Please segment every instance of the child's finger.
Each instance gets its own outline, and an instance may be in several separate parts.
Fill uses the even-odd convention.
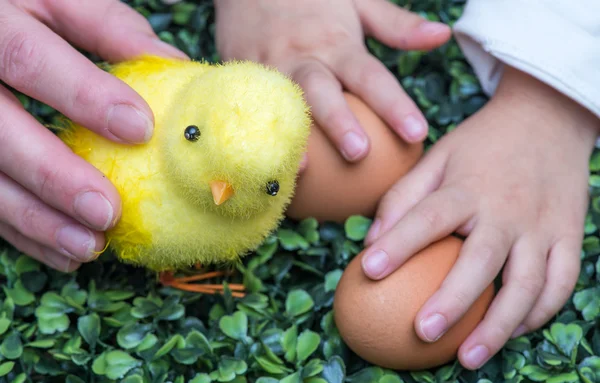
[[[545,262],[546,252],[543,244],[532,238],[521,237],[513,247],[507,266],[507,278],[488,310],[484,318],[459,348],[459,359],[464,367],[472,370],[479,368],[504,345],[529,312],[537,299],[544,283],[545,277]]]
[[[4,223],[0,222],[0,236],[13,245],[17,249],[27,255],[61,272],[71,272],[76,270],[81,264],[55,251],[41,245],[24,236],[12,227]]]
[[[580,256],[581,246],[581,239],[573,238],[566,238],[559,241],[552,247],[548,258],[546,282],[542,291],[536,303],[522,323],[513,334],[512,337],[516,337],[539,328],[548,322],[564,305],[570,297],[573,291],[579,275],[581,266]]]
[[[331,72],[324,65],[317,61],[311,60],[300,63],[293,72],[293,77],[304,90],[306,101],[310,105],[313,118],[333,143],[340,151],[345,159],[349,161],[355,161],[361,159],[369,152],[369,140],[361,126],[349,107],[343,95],[341,85]]]
[[[393,185],[380,201],[377,210],[374,220],[365,239],[365,245],[369,246],[382,235],[390,229],[411,209],[428,195],[438,188],[443,178],[443,173],[445,166],[446,158],[429,152],[404,176]]]
[[[422,141],[427,137],[428,125],[427,121],[415,103],[404,91],[397,80],[381,62],[365,51],[361,53],[356,49],[351,49],[345,54],[341,54],[333,66],[333,69],[344,85],[352,92],[360,97],[380,116],[405,140],[410,143]]]
[[[362,259],[362,267],[366,275],[372,279],[382,279],[402,265],[406,260],[429,244],[449,235],[468,220],[473,215],[473,204],[462,192],[451,188],[443,188],[429,195],[408,212],[396,225],[374,242],[366,251]]]
[[[447,42],[451,36],[451,28],[443,23],[429,21],[414,13],[400,7],[387,0],[361,0],[356,2],[364,29],[366,34],[375,38],[392,47],[407,50],[428,50],[433,49]]]
[[[120,1],[112,0],[99,0],[89,1],[84,5],[68,0],[45,1],[47,12],[32,11],[37,13],[44,22],[67,40],[82,49],[95,53],[106,60],[116,62],[137,56],[144,53],[177,58],[188,59],[187,55],[176,48],[160,40],[145,17]]]
[[[494,279],[500,270],[513,243],[513,239],[511,235],[492,226],[482,223],[477,225],[464,242],[459,256],[455,264],[436,293],[421,308],[415,319],[415,326],[418,336],[426,341],[435,341],[457,322],[478,298]],[[473,270],[478,270],[474,274]]]

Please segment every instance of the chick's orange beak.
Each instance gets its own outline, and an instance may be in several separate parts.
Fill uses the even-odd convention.
[[[211,181],[210,184],[211,190],[213,197],[214,202],[216,205],[220,205],[232,197],[234,193],[233,187],[227,182],[223,181]]]

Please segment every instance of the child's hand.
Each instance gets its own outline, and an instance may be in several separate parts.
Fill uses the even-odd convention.
[[[427,136],[427,123],[416,105],[403,91],[394,76],[375,58],[369,54],[364,44],[364,34],[371,36],[392,47],[404,49],[431,49],[445,43],[451,36],[450,28],[443,24],[430,22],[385,0],[338,0],[334,1],[312,0],[293,1],[285,0],[219,0],[215,2],[217,30],[216,38],[219,51],[223,59],[250,59],[271,65],[288,74],[303,87],[314,118],[347,160],[354,161],[364,157],[369,151],[369,143],[362,129],[343,98],[342,87],[359,96],[409,142],[421,141]]]
[[[479,367],[501,348],[509,338],[539,328],[561,309],[572,292],[580,269],[580,253],[587,204],[588,163],[600,125],[600,121],[587,111],[564,96],[521,72],[508,68],[496,94],[484,108],[438,142],[415,168],[395,185],[384,198],[366,241],[368,252],[362,266],[369,278],[380,279],[391,273],[412,255],[433,242],[456,232],[467,237],[459,259],[441,287],[420,310],[415,321],[416,331],[423,340],[433,341],[462,316],[504,266],[503,283],[485,318],[461,346],[458,356],[464,366],[471,369]]]
[[[66,40],[81,48],[97,54],[106,60],[117,61],[143,53],[184,57],[183,53],[161,42],[141,15],[117,0],[95,0],[82,3],[65,0],[41,1],[25,0],[0,0],[0,81],[53,107],[71,119],[114,141],[129,143],[143,142],[151,137],[153,129],[153,113],[142,98],[123,82],[104,72],[69,45]],[[69,150],[59,139],[27,113],[8,89],[0,87],[0,236],[25,253],[61,271],[73,271],[81,263],[95,258],[94,252],[104,247],[103,231],[112,226],[120,215],[120,200],[116,189],[99,171]]]

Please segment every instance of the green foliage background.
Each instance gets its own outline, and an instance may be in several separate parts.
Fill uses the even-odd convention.
[[[512,341],[481,370],[470,373],[455,362],[429,371],[400,374],[367,364],[350,352],[340,339],[332,319],[333,292],[344,268],[361,249],[361,242],[370,223],[368,218],[353,217],[344,225],[325,224],[320,226],[314,221],[287,222],[241,266],[237,277],[252,293],[239,301],[229,295],[212,297],[174,291],[158,285],[155,275],[120,264],[109,255],[68,275],[52,271],[21,254],[5,243],[0,243],[0,275],[3,287],[0,293],[0,382],[175,382],[341,383],[360,382],[396,383],[401,382],[600,382],[600,332],[597,321],[600,311],[600,243],[597,230],[600,180],[600,155],[596,152],[590,162],[591,206],[585,228],[586,235],[581,255],[582,271],[573,297],[554,320],[538,332]],[[483,105],[486,100],[474,75],[454,41],[430,53],[394,51],[368,39],[368,48],[394,72],[428,117],[431,127],[428,146]],[[213,7],[211,1],[181,2],[171,6],[156,0],[133,0],[127,2],[147,17],[162,39],[178,46],[192,57],[218,61],[214,43]],[[452,24],[461,14],[464,0],[445,0],[413,1],[403,0],[397,2],[425,15]],[[50,108],[20,94],[21,101],[41,122],[54,123],[57,114]]]

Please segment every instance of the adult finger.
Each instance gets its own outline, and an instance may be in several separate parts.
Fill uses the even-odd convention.
[[[509,340],[511,335],[527,315],[536,301],[545,281],[545,257],[544,246],[533,238],[523,237],[514,244],[506,269],[507,278],[488,310],[484,318],[459,348],[459,359],[464,367],[471,370],[479,368],[491,357]]]
[[[421,339],[431,342],[438,339],[464,315],[499,273],[513,244],[513,238],[507,233],[493,226],[482,223],[477,225],[464,242],[459,256],[455,264],[436,293],[423,305],[415,319],[415,327],[418,335]],[[477,270],[476,274],[472,270]]]
[[[94,232],[48,206],[5,175],[0,172],[0,221],[10,225],[25,236],[42,245],[53,249],[70,258],[79,262],[85,262],[95,259],[104,246],[104,239],[102,233]]]
[[[131,88],[122,81],[98,68],[47,27],[29,15],[9,5],[5,5],[0,16],[0,28],[3,32],[0,36],[0,79],[17,90],[51,106],[76,122],[112,140],[128,143],[139,143],[147,141],[152,136],[153,126],[153,114],[146,102]]]
[[[311,107],[312,115],[315,121],[341,153],[346,160],[355,161],[362,158],[369,152],[369,140],[348,105],[343,95],[341,85],[330,71],[322,64],[316,61],[309,60],[298,64],[292,75],[296,82],[303,88],[307,102]]]
[[[443,23],[429,21],[414,13],[400,7],[387,0],[361,0],[356,1],[362,24],[366,34],[375,38],[392,47],[407,50],[428,50],[433,49],[447,42],[451,36],[451,28]]]
[[[80,263],[55,251],[41,245],[24,236],[12,227],[10,225],[0,222],[0,236],[13,245],[17,249],[27,255],[61,272],[71,272],[77,269],[80,265]]]
[[[473,206],[471,201],[467,199],[461,191],[450,188],[444,188],[433,193],[425,198],[412,209],[392,228],[372,244],[366,251],[362,261],[362,267],[366,275],[372,279],[382,279],[402,265],[406,260],[429,244],[449,235],[458,227],[469,219],[472,215]]]
[[[442,182],[446,159],[445,155],[438,155],[433,152],[429,152],[405,175],[392,186],[380,201],[372,224],[365,239],[365,245],[369,246],[382,235],[390,229],[411,209],[439,187],[440,183]]]
[[[187,55],[176,48],[160,40],[153,30],[147,19],[134,9],[120,1],[110,0],[101,0],[89,1],[84,5],[68,0],[56,0],[43,3],[46,5],[40,8],[39,1],[29,8],[30,12],[56,32],[77,47],[96,54],[106,60],[116,62],[121,61],[144,54],[153,54],[184,59],[188,59]]]
[[[23,108],[14,106],[7,95],[8,91],[0,87],[0,161],[0,168],[9,177],[50,206],[74,218],[92,229],[103,231],[112,226],[120,216],[121,208],[120,197],[114,185],[99,171],[74,153],[51,132],[42,126],[28,113]]]
[[[522,323],[511,336],[514,338],[541,327],[546,323],[564,306],[574,290],[580,272],[581,264],[580,258],[581,244],[581,240],[566,238],[557,242],[551,249],[548,257],[546,282],[542,291],[536,303]]]
[[[426,137],[428,129],[428,122],[415,103],[403,90],[397,80],[381,62],[366,52],[357,54],[355,49],[339,56],[333,67],[337,75],[343,83],[350,91],[359,96],[379,115],[391,126],[394,131],[410,143],[423,141]]]

